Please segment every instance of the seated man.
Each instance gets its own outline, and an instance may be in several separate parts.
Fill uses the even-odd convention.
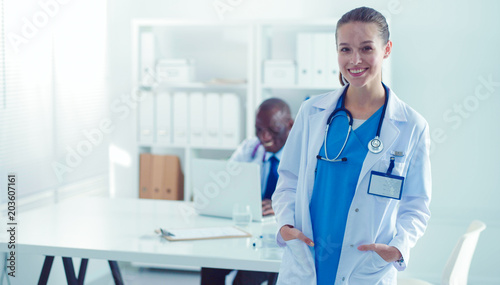
[[[278,176],[277,170],[283,148],[293,123],[289,106],[282,99],[272,98],[262,102],[257,111],[255,126],[256,128],[256,138],[248,139],[241,143],[229,160],[241,162],[253,162],[261,165],[261,174],[262,208],[263,215],[269,215],[274,214],[271,204],[271,197],[275,189]],[[245,284],[252,285],[259,285],[266,280],[269,280],[268,284],[274,284],[276,275],[268,272],[244,271],[239,270],[237,273],[233,283],[235,285]],[[222,269],[202,268],[201,275],[201,285],[209,285],[225,284],[225,277],[233,270]]]

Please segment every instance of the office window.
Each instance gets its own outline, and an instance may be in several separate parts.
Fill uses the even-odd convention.
[[[5,87],[6,89],[5,82],[5,56],[4,23],[4,16],[3,1],[5,0],[0,0],[0,55],[0,110],[2,110],[5,106]]]
[[[5,181],[8,172],[16,172],[19,180],[18,199],[26,197],[32,194],[47,191],[54,191],[60,195],[63,188],[68,193],[82,191],[90,188],[94,190],[107,188],[108,154],[109,134],[96,133],[100,126],[100,122],[108,117],[107,97],[105,77],[106,69],[105,61],[106,43],[106,2],[97,0],[83,1],[36,1],[31,4],[0,0],[3,8],[3,13],[1,17],[2,27],[0,65],[3,91],[3,107],[0,111],[0,181]],[[5,201],[7,195],[1,195],[0,201]]]

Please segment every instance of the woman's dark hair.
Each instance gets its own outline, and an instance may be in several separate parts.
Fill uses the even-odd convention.
[[[341,17],[337,23],[335,35],[337,40],[337,33],[339,28],[343,25],[352,22],[373,23],[377,25],[379,32],[380,36],[385,44],[389,41],[390,33],[386,19],[381,13],[372,8],[366,7],[360,7],[350,11],[346,13]],[[346,85],[345,84],[342,79],[342,75],[339,73],[339,79],[342,85]]]
[[[339,28],[343,25],[351,22],[355,22],[372,23],[376,24],[380,33],[380,37],[383,39],[384,43],[388,43],[390,35],[388,25],[385,17],[379,12],[372,8],[366,7],[359,7],[348,12],[341,17],[337,23],[336,30],[336,39],[337,37],[337,32]]]

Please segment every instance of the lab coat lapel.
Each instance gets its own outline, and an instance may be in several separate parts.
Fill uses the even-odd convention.
[[[358,181],[358,186],[371,169],[382,157],[386,156],[386,154],[398,137],[400,132],[398,128],[394,122],[396,121],[404,123],[407,121],[405,111],[402,103],[393,91],[389,89],[389,100],[388,105],[382,127],[380,136],[381,140],[384,145],[384,149],[381,153],[375,154],[369,151],[368,152],[362,167],[360,175],[360,179]]]
[[[385,155],[397,138],[399,134],[399,130],[390,119],[384,119],[383,124],[381,131],[381,141],[383,142],[384,148],[381,153],[375,154],[369,151],[368,152],[362,167],[360,174],[360,178],[358,182],[358,185],[368,173],[369,170],[376,164],[378,160],[385,156]]]
[[[311,200],[315,177],[315,171],[317,163],[317,157],[323,143],[324,135],[326,128],[326,121],[335,108],[338,100],[342,93],[345,87],[328,94],[321,100],[314,104],[314,107],[318,108],[319,111],[309,116],[308,125],[309,134],[308,135],[309,139],[307,165],[307,172],[306,177],[309,201]]]

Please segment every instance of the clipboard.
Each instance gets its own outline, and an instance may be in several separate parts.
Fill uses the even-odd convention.
[[[159,234],[166,239],[170,241],[178,241],[199,240],[214,239],[237,238],[242,238],[251,237],[251,234],[237,227],[233,226],[225,226],[221,227],[215,227],[193,228],[187,228],[164,230],[166,229],[158,229],[154,231]]]

